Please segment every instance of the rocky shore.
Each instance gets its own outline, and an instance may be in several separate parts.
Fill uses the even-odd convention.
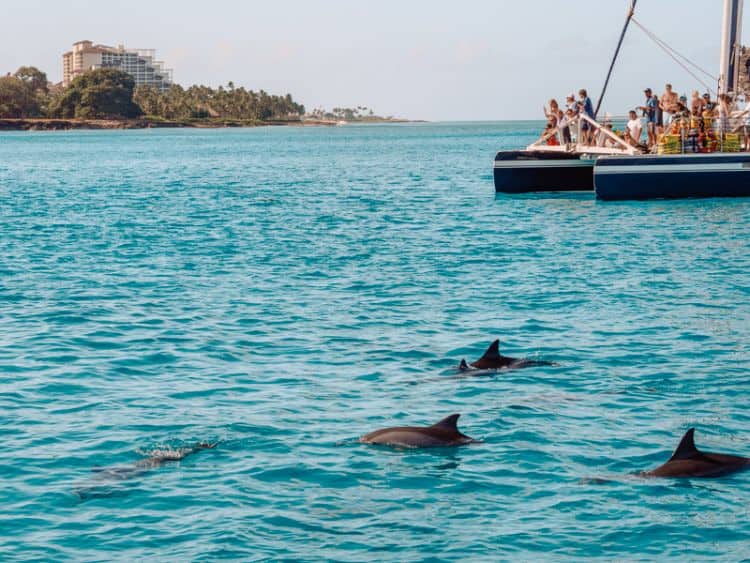
[[[365,119],[346,122],[321,119],[271,120],[267,121],[238,120],[213,118],[207,119],[177,120],[168,120],[147,118],[129,119],[55,119],[33,118],[1,118],[0,123],[0,131],[48,131],[71,130],[130,129],[163,128],[218,128],[241,127],[276,126],[333,126],[349,124],[370,123],[406,123],[410,121],[399,119]]]

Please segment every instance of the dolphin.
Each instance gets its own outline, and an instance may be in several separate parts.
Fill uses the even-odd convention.
[[[94,467],[92,471],[102,476],[105,476],[120,480],[136,477],[146,472],[157,468],[166,463],[179,461],[196,452],[206,449],[212,449],[216,447],[217,443],[200,442],[192,446],[173,449],[153,450],[148,457],[137,461],[133,464],[127,466],[115,467]]]
[[[499,351],[499,340],[495,340],[488,348],[480,359],[470,364],[467,363],[465,359],[462,359],[459,365],[459,370],[464,371],[471,371],[473,367],[476,370],[496,370],[506,368],[519,368],[555,365],[551,362],[516,358],[502,356]]]
[[[457,427],[457,421],[461,414],[453,414],[431,426],[425,427],[394,427],[382,429],[366,434],[359,439],[361,443],[413,448],[450,447],[482,442],[462,434]]]
[[[652,470],[639,474],[642,476],[683,478],[692,477],[703,478],[724,476],[741,470],[750,468],[750,458],[718,453],[700,452],[694,444],[694,427],[686,432],[670,459],[664,464]]]
[[[105,487],[105,483],[134,479],[166,463],[179,461],[194,453],[206,449],[212,449],[216,447],[217,443],[200,442],[192,446],[174,449],[153,450],[148,457],[137,461],[130,465],[110,467],[93,467],[91,471],[97,475],[94,483],[76,488],[75,493],[82,499],[86,499],[112,496],[124,491]]]

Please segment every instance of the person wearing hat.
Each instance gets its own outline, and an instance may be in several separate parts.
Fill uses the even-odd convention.
[[[563,112],[561,110],[561,117],[558,123],[558,128],[560,129],[562,140],[562,144],[567,145],[571,144],[572,140],[570,127],[570,123],[574,116],[574,115],[570,109],[568,109]]]
[[[565,143],[571,143],[572,139],[571,135],[570,124],[579,113],[579,109],[573,93],[566,96],[566,104],[564,114],[564,119],[563,138]]]
[[[647,118],[647,134],[648,140],[647,142],[650,149],[656,142],[656,132],[657,118],[658,100],[650,88],[646,88],[644,91],[646,98],[645,105],[638,108],[643,111],[643,116]]]

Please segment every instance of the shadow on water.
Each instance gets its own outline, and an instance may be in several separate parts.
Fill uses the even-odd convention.
[[[384,454],[389,458],[399,458],[410,464],[414,463],[425,466],[426,468],[441,471],[447,471],[457,469],[463,460],[460,452],[472,447],[482,446],[486,441],[477,439],[476,443],[456,446],[422,448],[418,447],[396,446],[380,444],[367,444],[360,442],[359,436],[335,442],[335,446],[358,447]]]
[[[657,493],[662,492],[668,493],[677,490],[685,490],[704,491],[718,494],[722,492],[721,488],[713,486],[711,481],[707,481],[702,478],[671,478],[647,476],[640,471],[619,475],[612,475],[604,477],[586,477],[579,479],[578,483],[582,485],[601,486],[607,486],[627,484],[645,486],[650,490]]]
[[[549,191],[522,193],[520,194],[512,194],[497,192],[495,194],[495,201],[508,200],[529,200],[540,201],[551,200],[590,201],[594,201],[594,191],[589,191],[547,192]]]
[[[126,497],[138,491],[137,486],[111,485],[101,484],[99,485],[92,485],[75,488],[73,492],[80,502],[99,499],[122,498]]]
[[[500,368],[492,369],[461,368],[460,365],[456,364],[444,369],[440,372],[440,377],[469,378],[494,378],[500,376],[521,375],[525,377],[534,377],[536,374],[543,378],[543,372],[532,369],[535,368],[552,368],[565,367],[556,362],[526,358],[517,360],[516,364]]]

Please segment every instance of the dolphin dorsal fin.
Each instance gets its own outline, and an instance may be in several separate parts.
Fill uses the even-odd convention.
[[[694,457],[700,453],[695,446],[694,441],[694,428],[690,428],[683,437],[680,442],[669,461],[689,459]]]
[[[453,414],[431,426],[434,428],[440,428],[446,430],[458,432],[457,426],[457,422],[461,414]]]
[[[499,339],[496,339],[488,348],[485,352],[480,360],[485,359],[489,360],[502,358],[499,351]]]

